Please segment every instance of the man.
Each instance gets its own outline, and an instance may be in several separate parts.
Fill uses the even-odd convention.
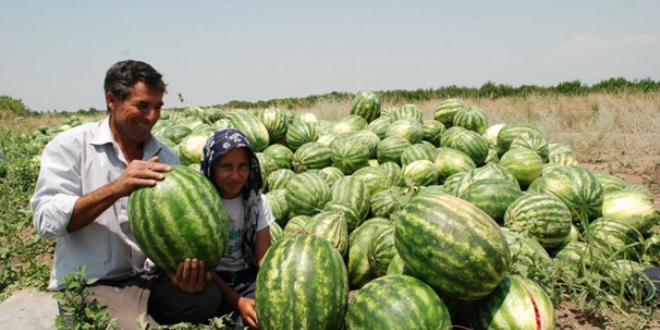
[[[64,288],[62,281],[66,275],[86,265],[86,278],[99,278],[98,282],[90,288],[94,294],[92,298],[105,305],[111,318],[117,318],[119,328],[135,329],[138,316],[147,311],[149,315],[148,320],[151,324],[171,324],[181,322],[205,323],[218,312],[221,301],[219,290],[212,282],[201,261],[189,260],[182,262],[176,274],[166,274],[156,269],[136,244],[129,225],[127,207],[128,196],[137,187],[152,186],[164,178],[163,172],[171,171],[171,164],[179,164],[178,156],[151,135],[151,129],[159,119],[166,87],[161,74],[147,63],[129,60],[119,62],[110,67],[105,78],[105,98],[110,115],[101,122],[84,124],[59,134],[44,149],[41,160],[41,167],[34,194],[30,202],[34,215],[33,221],[37,232],[43,238],[57,240],[49,288],[55,291]]]

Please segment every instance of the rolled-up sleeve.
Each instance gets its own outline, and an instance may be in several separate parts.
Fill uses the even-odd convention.
[[[63,136],[53,140],[47,145],[42,154],[40,171],[36,185],[35,192],[30,201],[33,212],[33,223],[37,233],[40,237],[49,239],[59,237],[67,234],[67,226],[71,218],[74,206],[82,192],[79,162],[74,155],[80,153],[80,142]]]

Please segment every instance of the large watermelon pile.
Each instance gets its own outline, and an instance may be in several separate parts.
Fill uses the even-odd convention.
[[[273,245],[264,258],[257,286],[257,309],[263,329],[339,329],[344,323],[350,329],[377,328],[426,329],[458,324],[475,329],[554,329],[556,292],[542,275],[557,274],[581,276],[593,271],[605,278],[603,289],[616,290],[635,272],[660,261],[660,234],[655,233],[660,217],[649,189],[640,185],[629,185],[612,174],[591,172],[580,166],[571,147],[553,142],[539,128],[525,122],[489,123],[487,112],[458,99],[446,99],[429,112],[411,104],[382,108],[376,93],[362,92],[355,96],[349,115],[337,121],[328,121],[313,114],[282,109],[246,110],[191,109],[161,119],[153,133],[179,154],[183,164],[197,169],[204,139],[217,128],[233,127],[245,133],[257,152],[265,184],[264,191],[277,221],[271,228]],[[355,293],[349,302],[349,290]]]

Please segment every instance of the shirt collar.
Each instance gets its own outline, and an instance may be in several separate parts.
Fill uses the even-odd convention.
[[[110,128],[110,116],[107,116],[104,120],[99,123],[97,134],[91,139],[90,143],[93,145],[102,145],[110,143],[114,145],[116,150],[119,150],[118,146]],[[144,153],[144,159],[149,159],[159,151],[162,147],[152,135],[145,144]]]

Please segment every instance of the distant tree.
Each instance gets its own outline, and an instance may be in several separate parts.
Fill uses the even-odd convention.
[[[568,81],[562,82],[553,89],[559,94],[566,95],[579,95],[587,93],[587,87],[583,86],[580,80],[575,80],[573,81]]]
[[[29,115],[30,111],[25,105],[21,99],[16,99],[8,95],[0,95],[0,118],[6,118],[10,116],[22,116]]]

